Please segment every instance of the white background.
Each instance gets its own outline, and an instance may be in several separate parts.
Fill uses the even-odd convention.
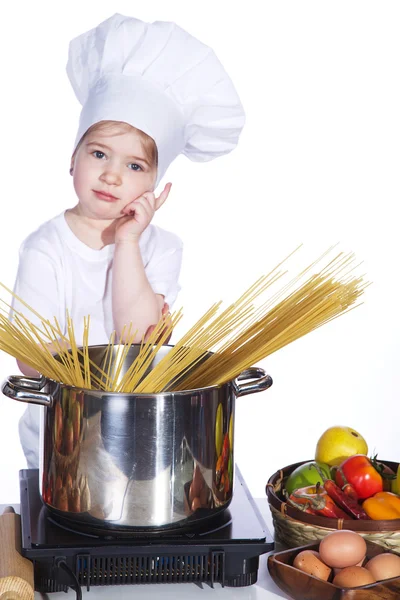
[[[305,247],[289,265],[293,275],[333,243],[339,242],[342,249],[355,251],[372,285],[365,293],[365,305],[259,363],[274,377],[274,386],[266,393],[237,399],[236,459],[254,496],[262,497],[267,478],[279,467],[312,457],[318,436],[330,425],[343,424],[357,428],[382,458],[400,461],[399,424],[399,344],[398,221],[400,137],[400,5],[398,1],[341,0],[237,2],[223,0],[194,2],[155,0],[148,2],[72,0],[64,4],[44,1],[3,3],[0,10],[1,34],[1,192],[0,281],[12,288],[17,268],[19,245],[28,234],[46,220],[76,203],[68,170],[80,110],[65,73],[69,40],[117,12],[148,20],[173,20],[214,49],[237,87],[247,114],[247,123],[236,151],[207,165],[179,158],[166,175],[173,184],[171,196],[155,219],[158,224],[174,231],[183,239],[185,249],[181,283],[183,288],[176,306],[185,306],[185,330],[216,300],[234,300],[260,275],[267,272],[302,241]],[[18,470],[26,465],[19,445],[17,423],[24,406],[0,397],[0,502],[18,501]],[[0,379],[18,372],[14,359],[0,353]]]

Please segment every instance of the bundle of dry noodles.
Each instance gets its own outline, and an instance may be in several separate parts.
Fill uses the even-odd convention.
[[[56,319],[52,322],[41,317],[19,297],[22,303],[41,319],[41,326],[34,325],[20,312],[15,312],[11,323],[8,317],[10,305],[3,301],[0,307],[0,349],[35,369],[50,379],[80,388],[132,393],[152,393],[190,389],[222,384],[237,377],[240,373],[279,349],[357,306],[357,302],[367,286],[362,277],[354,277],[355,259],[353,254],[339,253],[329,260],[330,250],[265,300],[266,292],[287,273],[280,269],[289,256],[269,273],[258,280],[235,302],[221,312],[221,302],[214,304],[149,372],[149,367],[163,344],[182,317],[182,310],[173,313],[170,321],[161,319],[148,339],[142,341],[138,354],[128,369],[122,369],[136,333],[131,323],[118,340],[114,332],[110,339],[101,367],[90,360],[88,341],[90,317],[85,318],[82,345],[77,345],[72,321],[67,313],[67,335],[63,334]],[[326,263],[317,273],[313,272],[322,261]],[[0,284],[11,294],[9,289]]]

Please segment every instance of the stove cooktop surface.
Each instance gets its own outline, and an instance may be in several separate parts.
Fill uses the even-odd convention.
[[[262,516],[250,493],[238,468],[236,468],[234,494],[230,506],[221,514],[219,518],[215,517],[212,522],[202,526],[197,530],[187,533],[179,533],[166,531],[158,534],[134,533],[128,539],[124,538],[119,539],[117,531],[105,537],[84,533],[71,529],[55,521],[52,514],[42,503],[39,491],[39,470],[24,470],[20,471],[22,544],[26,551],[37,548],[65,548],[69,547],[78,548],[102,545],[142,545],[146,543],[153,544],[160,540],[163,544],[188,543],[262,543],[271,544],[271,550],[273,542]]]
[[[57,567],[60,557],[66,562],[81,586],[104,585],[136,583],[195,581],[213,584],[218,581],[223,585],[238,587],[252,584],[256,581],[260,555],[273,550],[273,540],[259,510],[246,485],[239,469],[235,466],[235,481],[233,498],[229,508],[222,512],[220,517],[194,531],[181,533],[166,531],[158,535],[141,533],[119,539],[117,533],[105,537],[79,532],[62,526],[53,519],[53,515],[42,503],[39,491],[39,470],[20,470],[22,554],[35,562],[35,587],[40,592],[66,591],[71,582]]]

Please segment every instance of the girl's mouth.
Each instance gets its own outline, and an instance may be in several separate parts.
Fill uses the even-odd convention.
[[[105,192],[94,190],[93,189],[94,194],[101,200],[108,202],[114,202],[118,200],[118,198],[117,198],[112,195]]]

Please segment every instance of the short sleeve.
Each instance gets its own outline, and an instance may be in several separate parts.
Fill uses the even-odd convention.
[[[56,316],[62,330],[64,327],[65,313],[62,309],[58,287],[56,267],[50,256],[43,251],[31,248],[21,248],[20,253],[18,270],[14,289],[14,293],[39,314],[37,315],[27,307],[19,300],[14,297],[11,303],[12,307],[10,314],[10,320],[14,319],[14,311],[22,312],[33,324],[41,326],[41,320],[38,315],[53,322]]]
[[[154,249],[148,262],[145,267],[147,278],[154,292],[164,296],[166,302],[171,309],[175,302],[180,289],[179,278],[181,268],[183,248],[181,240],[175,235],[157,228],[155,232]]]

